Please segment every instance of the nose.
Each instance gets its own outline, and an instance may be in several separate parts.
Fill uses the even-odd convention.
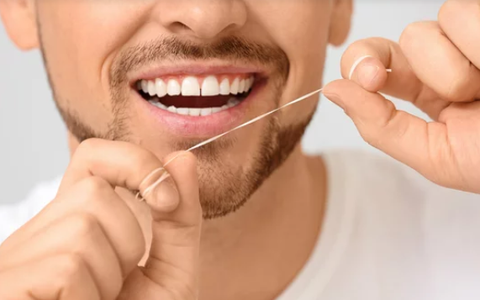
[[[247,18],[247,9],[243,0],[162,0],[157,15],[163,27],[174,33],[180,35],[193,37],[201,39],[212,39],[233,31],[237,30],[245,25]]]

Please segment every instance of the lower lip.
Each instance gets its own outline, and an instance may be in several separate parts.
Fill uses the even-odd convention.
[[[243,123],[246,115],[249,104],[253,102],[265,85],[265,82],[259,82],[254,87],[248,96],[237,105],[226,110],[206,116],[187,116],[173,113],[157,107],[151,104],[142,97],[135,90],[131,90],[141,102],[141,110],[145,109],[147,114],[151,116],[161,126],[175,135],[187,138],[208,138],[225,132]]]

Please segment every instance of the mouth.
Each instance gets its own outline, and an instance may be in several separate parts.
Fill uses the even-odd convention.
[[[200,117],[204,117],[219,113],[235,107],[241,104],[249,95],[255,83],[255,74],[227,74],[229,75],[187,76],[176,76],[168,78],[144,79],[137,81],[136,87],[140,96],[150,104],[162,110],[175,114],[183,116]]]
[[[137,79],[132,82],[132,89],[139,99],[147,122],[152,119],[163,129],[178,137],[191,138],[207,138],[224,132],[244,122],[250,105],[267,84],[268,80],[264,73],[231,68],[208,68],[204,69],[191,69],[190,75],[183,70],[176,70],[176,74],[159,74]],[[257,109],[262,109],[261,105],[256,105]]]

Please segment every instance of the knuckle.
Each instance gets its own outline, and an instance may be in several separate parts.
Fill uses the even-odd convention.
[[[84,141],[80,143],[80,144],[77,148],[77,152],[83,153],[86,152],[88,153],[90,150],[96,147],[98,147],[99,140],[94,138],[92,138],[90,139],[84,140]]]
[[[346,53],[355,53],[359,51],[362,51],[368,48],[369,41],[371,41],[371,39],[360,39],[351,44],[347,49]]]
[[[463,14],[457,15],[458,10],[463,8],[467,4],[466,1],[446,1],[440,8],[437,16],[438,20],[441,25],[448,25],[448,23],[453,20],[451,19],[454,18],[461,17],[462,15]]]
[[[472,90],[472,84],[468,75],[462,74],[458,74],[460,75],[454,76],[455,80],[450,81],[451,84],[445,85],[445,89],[441,92],[441,96],[446,100],[452,102],[464,100],[468,100],[469,96],[471,96],[467,94]]]
[[[369,145],[373,147],[377,147],[378,143],[378,135],[377,135],[370,131],[364,131],[360,133],[360,134],[363,140]]]
[[[93,139],[89,139],[80,143],[74,153],[72,161],[73,162],[80,160],[84,157],[87,157],[88,155],[94,147],[95,142]]]
[[[82,258],[82,257],[76,254],[63,254],[52,258],[51,265],[53,272],[53,278],[50,279],[50,283],[58,292],[65,296],[60,298],[72,298],[72,296],[77,296],[73,298],[78,298],[79,294],[85,296],[85,299],[101,299],[100,294],[95,285],[94,280],[86,263]]]
[[[138,153],[134,158],[134,166],[137,166],[142,169],[150,165],[157,160],[155,156],[151,153],[145,150],[141,151],[138,151]]]
[[[83,194],[91,196],[92,195],[99,194],[103,194],[107,191],[111,190],[112,188],[110,184],[102,178],[94,176],[91,176],[81,181],[79,188],[81,189]]]
[[[413,22],[415,23],[410,23],[404,30],[401,35],[399,43],[402,49],[404,49],[406,45],[411,45],[411,43],[415,41],[419,35],[424,29],[424,23],[422,22]]]
[[[107,205],[111,205],[113,200],[116,196],[115,192],[113,188],[107,181],[102,178],[94,176],[92,176],[82,180],[77,184],[72,192],[72,195],[77,195],[74,198],[77,204],[85,208],[98,209]]]
[[[67,254],[59,256],[57,262],[58,263],[57,268],[57,272],[58,276],[62,279],[64,283],[68,283],[74,278],[78,277],[80,274],[84,273],[86,267],[84,262],[80,255],[73,253]]]
[[[80,213],[70,217],[69,221],[70,231],[75,237],[80,238],[90,237],[96,235],[100,229],[100,225],[97,219],[92,215],[88,213]]]

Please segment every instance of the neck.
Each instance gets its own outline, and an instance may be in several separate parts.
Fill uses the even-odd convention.
[[[255,300],[272,299],[288,286],[306,262],[318,238],[322,219],[325,195],[325,179],[323,163],[319,157],[306,157],[298,146],[288,159],[262,186],[239,211],[226,217],[205,222],[203,226],[201,252],[201,299],[247,299]]]

